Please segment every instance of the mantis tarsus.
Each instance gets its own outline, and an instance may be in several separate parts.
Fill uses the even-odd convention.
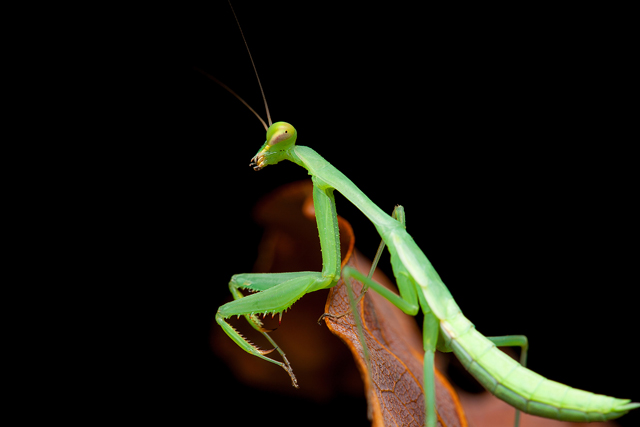
[[[425,369],[424,373],[425,397],[427,410],[426,425],[430,427],[436,424],[433,384],[433,355],[436,350],[453,352],[479,381],[492,392],[515,407],[526,412],[551,418],[575,421],[591,421],[615,418],[640,405],[627,400],[611,398],[574,389],[548,380],[528,370],[496,349],[496,345],[523,347],[523,365],[526,357],[526,337],[516,336],[486,338],[481,335],[464,316],[426,257],[407,232],[397,215],[390,215],[379,208],[344,175],[309,147],[296,146],[297,132],[290,124],[282,122],[271,124],[269,119],[266,142],[250,162],[256,171],[284,160],[288,160],[306,169],[312,177],[314,185],[314,199],[323,259],[323,270],[319,272],[298,272],[275,274],[241,274],[233,276],[229,285],[235,300],[220,307],[215,319],[228,335],[245,351],[283,367],[289,373],[295,386],[295,376],[283,352],[263,329],[257,314],[281,314],[306,293],[334,286],[340,277],[358,279],[382,295],[408,314],[415,315],[420,309],[424,314]],[[401,296],[391,293],[356,271],[346,268],[340,271],[339,246],[337,235],[334,190],[338,191],[369,218],[388,247],[394,272]],[[260,350],[241,336],[224,320],[234,315],[244,315],[253,327],[262,332],[282,356],[284,363],[268,357],[269,351]],[[258,292],[246,297],[241,293],[241,289]]]

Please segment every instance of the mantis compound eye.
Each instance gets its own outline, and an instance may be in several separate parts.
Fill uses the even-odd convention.
[[[276,134],[276,136],[270,141],[269,145],[273,146],[289,139],[291,135],[289,134],[287,130],[286,130],[282,133]]]
[[[286,141],[288,143],[277,147],[278,150],[289,148],[291,145],[295,143],[296,131],[289,123],[283,122],[274,123],[268,130],[267,135],[268,146],[276,148],[274,147],[281,144]]]

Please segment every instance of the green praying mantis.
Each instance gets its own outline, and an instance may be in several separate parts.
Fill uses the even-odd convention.
[[[526,368],[528,342],[525,336],[485,337],[477,331],[472,323],[465,317],[432,265],[405,228],[404,209],[398,205],[390,215],[371,201],[354,183],[311,148],[297,145],[297,130],[286,122],[272,123],[269,116],[265,142],[252,159],[250,165],[257,171],[286,159],[307,170],[313,181],[313,197],[322,253],[322,272],[252,273],[234,275],[228,285],[235,300],[220,307],[215,317],[218,324],[239,347],[251,354],[281,367],[290,375],[293,385],[297,388],[297,380],[284,352],[269,335],[258,316],[270,314],[279,316],[307,293],[335,286],[341,278],[348,284],[352,278],[378,293],[409,315],[423,314],[425,419],[425,426],[434,427],[437,422],[435,402],[434,351],[453,352],[471,374],[492,393],[516,408],[516,427],[519,411],[554,419],[573,421],[593,421],[614,419],[640,406],[625,399],[619,399],[576,389],[547,379]],[[383,241],[376,259],[387,247],[400,295],[390,291],[367,276],[349,267],[341,268],[337,216],[334,191],[338,191],[372,222]],[[263,351],[246,339],[225,320],[231,317],[241,315],[273,345],[273,349]],[[499,350],[498,346],[518,346],[522,348],[520,364]],[[283,362],[268,356],[277,350]],[[252,293],[245,297],[243,290]]]

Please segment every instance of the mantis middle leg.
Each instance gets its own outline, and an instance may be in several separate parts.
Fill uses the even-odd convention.
[[[412,284],[407,283],[408,273],[400,275],[394,268],[394,272],[398,280],[399,295],[374,281],[372,277],[378,262],[385,247],[384,239],[379,246],[367,276],[352,267],[346,266],[342,269],[342,275],[347,291],[351,310],[336,315],[328,313],[324,313],[318,320],[318,323],[327,317],[336,320],[341,318],[350,313],[353,313],[358,333],[359,340],[361,344],[366,365],[371,369],[369,354],[364,337],[364,331],[361,318],[358,315],[356,307],[358,303],[364,296],[369,287],[370,287],[404,312],[413,316],[418,312],[419,307],[415,290]],[[405,221],[404,208],[399,205],[394,208],[392,217],[400,222],[405,227]],[[362,283],[363,286],[359,296],[355,299],[350,280],[352,278]],[[401,275],[403,279],[401,285]]]
[[[364,284],[357,299],[353,297],[353,291],[349,286],[347,289],[350,302],[351,310],[335,315],[336,314],[324,313],[318,320],[319,324],[324,318],[329,317],[335,320],[344,317],[352,312],[355,313],[355,306],[362,300],[370,286],[370,283],[373,283],[373,287],[379,290],[379,292],[386,292],[388,296],[387,299],[396,297],[397,296],[372,280],[362,281],[364,280],[358,280]],[[367,278],[371,280],[381,256],[386,246],[384,240],[381,240],[378,248],[371,265]],[[392,212],[392,217],[400,222],[406,228],[406,221],[403,207],[401,205],[397,205]],[[353,272],[357,271],[345,266],[349,270],[343,270],[343,274],[347,274],[347,277],[356,278]],[[390,300],[395,306],[395,302]],[[362,277],[360,273],[358,276]],[[348,282],[344,281],[346,285]]]
[[[384,240],[380,245],[368,276],[348,266],[343,268],[342,274],[346,284],[349,284],[348,279],[353,278],[363,283],[363,289],[358,299],[362,298],[367,289],[371,288],[405,313],[412,316],[416,314],[422,305],[424,315],[423,338],[423,347],[425,351],[423,365],[423,386],[425,398],[425,426],[430,427],[436,427],[438,419],[436,404],[434,363],[439,331],[439,322],[424,299],[417,291],[417,286],[403,264],[392,256],[392,265],[399,291],[399,295],[374,281],[371,277],[376,264],[385,247]],[[403,206],[396,206],[391,216],[405,226],[406,222]],[[349,286],[348,288],[352,308],[356,301]],[[360,336],[360,340],[363,346],[365,359],[368,353],[364,347],[364,337]],[[343,315],[323,315],[323,317],[338,318]]]

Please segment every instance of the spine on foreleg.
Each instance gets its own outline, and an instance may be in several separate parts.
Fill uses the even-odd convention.
[[[582,422],[610,420],[621,416],[639,405],[630,401],[597,394],[573,388],[548,379],[524,367],[500,350],[490,341],[476,330],[472,323],[460,313],[455,318],[441,321],[441,329],[445,339],[445,344],[450,347],[468,371],[490,392],[521,411],[531,414],[559,420]]]

